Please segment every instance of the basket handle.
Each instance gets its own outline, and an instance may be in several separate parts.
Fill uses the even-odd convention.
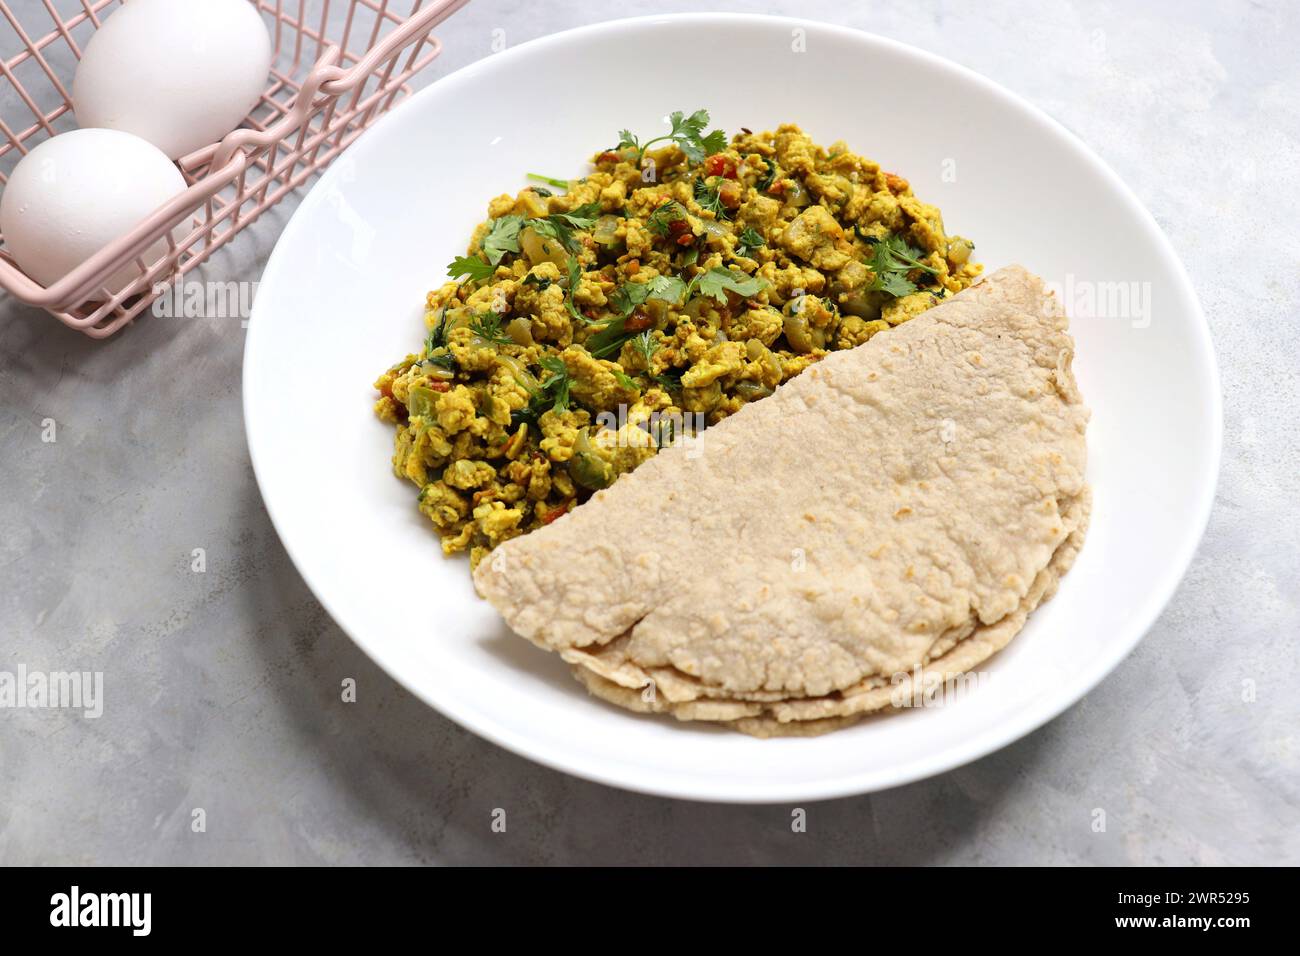
[[[345,71],[334,68],[337,75],[323,83],[320,90],[323,94],[333,96],[349,92],[362,83],[375,71],[378,66],[429,32],[468,3],[470,0],[436,0],[431,6],[419,11],[377,43],[356,65]]]
[[[160,237],[235,179],[248,167],[252,155],[281,141],[299,129],[315,111],[317,96],[337,96],[361,85],[378,65],[429,34],[433,28],[466,4],[469,0],[439,0],[418,11],[383,38],[365,57],[348,71],[337,66],[342,54],[337,44],[330,44],[302,84],[301,91],[288,114],[264,131],[241,129],[228,134],[222,141],[185,157],[180,166],[187,171],[212,163],[193,186],[168,201],[128,233],[100,250],[67,275],[46,288],[26,275],[9,256],[0,250],[0,288],[26,303],[51,310],[69,308],[98,291],[103,282],[128,258],[138,257]]]
[[[237,151],[250,147],[255,150],[267,147],[295,132],[313,111],[317,96],[339,96],[364,83],[379,65],[427,35],[439,24],[467,4],[469,0],[436,0],[429,7],[419,10],[375,45],[357,64],[346,70],[336,65],[341,57],[341,49],[335,44],[329,45],[305,80],[291,110],[277,122],[263,131],[242,129],[232,132],[218,144],[185,157],[181,164],[187,171],[211,163],[210,172],[223,169]]]

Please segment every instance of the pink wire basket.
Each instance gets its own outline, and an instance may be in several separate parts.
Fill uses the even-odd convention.
[[[437,57],[443,48],[431,31],[468,0],[252,0],[266,20],[276,50],[269,86],[241,128],[178,161],[189,187],[128,233],[102,249],[63,278],[46,288],[26,275],[4,251],[0,236],[0,287],[20,301],[47,310],[65,324],[95,338],[108,338],[150,306],[168,287],[213,254],[258,217],[321,170],[409,91],[408,81]],[[15,11],[17,0],[0,0],[0,12],[12,30],[0,50],[0,182],[6,182],[18,160],[44,139],[76,127],[70,96],[72,73],[88,39],[123,0],[25,0],[24,24]],[[104,286],[110,277],[134,262],[137,276],[127,287],[112,290]],[[347,6],[339,36],[328,36],[331,7]],[[162,238],[168,243],[168,254],[150,262],[141,257]]]

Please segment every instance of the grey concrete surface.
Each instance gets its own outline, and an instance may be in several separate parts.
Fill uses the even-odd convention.
[[[104,671],[106,708],[99,720],[60,710],[0,710],[0,863],[808,863],[1061,864],[1300,863],[1298,596],[1297,307],[1300,291],[1300,66],[1294,54],[1300,6],[1280,0],[1229,3],[917,2],[714,4],[846,23],[920,46],[972,67],[1038,104],[1086,139],[1143,198],[1186,263],[1212,324],[1226,396],[1225,462],[1209,531],[1177,596],[1138,650],[1078,706],[1031,736],[966,768],[894,791],[809,806],[808,833],[791,833],[789,808],[698,805],[618,792],[543,769],[480,740],[423,706],[374,667],[329,620],[292,567],[265,515],[247,460],[239,398],[243,330],[236,320],[147,320],[107,345],[84,340],[42,314],[0,299],[0,669]],[[442,30],[448,50],[423,83],[489,53],[495,29],[511,44],[600,18],[693,8],[677,2],[475,2]],[[205,268],[203,279],[256,278],[293,204],[286,204]],[[344,706],[336,692],[342,676],[357,678],[359,702]],[[207,573],[191,572],[191,550],[206,549]],[[490,814],[507,808],[507,833],[493,833]],[[46,418],[57,422],[57,442],[41,441]],[[1106,812],[1106,832],[1092,828],[1098,807]]]

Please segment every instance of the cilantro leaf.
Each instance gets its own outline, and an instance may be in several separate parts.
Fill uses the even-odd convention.
[[[656,375],[650,373],[653,357],[660,348],[660,343],[652,337],[652,331],[648,330],[635,336],[631,340],[635,349],[641,356],[645,365],[646,373],[651,380],[666,390],[681,390],[681,370],[673,368],[666,368],[663,373]]]
[[[675,391],[680,391],[683,387],[681,381],[683,370],[675,368],[668,368],[662,373],[653,377],[654,381],[666,390]]]
[[[438,321],[431,329],[425,341],[425,351],[426,355],[431,353],[435,350],[446,346],[447,336],[447,310],[444,306],[438,313]]]
[[[580,229],[590,228],[601,213],[600,202],[596,201],[579,206],[568,212],[554,214],[547,217],[548,221],[557,220],[563,221],[572,227]]]
[[[901,298],[912,294],[918,291],[918,286],[907,278],[905,274],[894,272],[882,272],[877,274],[877,278],[867,288],[872,291],[882,291],[895,298]]]
[[[600,203],[594,202],[580,206],[569,212],[552,214],[542,218],[527,219],[527,225],[540,234],[555,239],[571,254],[579,249],[573,238],[573,231],[589,229],[600,215]]]
[[[650,330],[647,330],[635,336],[632,341],[636,349],[641,355],[645,363],[647,371],[650,369],[653,356],[658,350],[660,344],[653,338]]]
[[[524,221],[521,215],[508,215],[493,220],[482,242],[482,249],[493,266],[498,265],[507,253],[518,253],[520,249],[518,236]]]
[[[489,311],[478,315],[468,321],[468,326],[475,335],[484,340],[498,345],[510,345],[515,343],[501,330],[502,316],[494,312]]]
[[[618,352],[624,343],[636,333],[626,331],[625,325],[628,315],[623,315],[614,319],[587,339],[584,346],[593,357],[604,358]]]
[[[462,256],[455,259],[447,267],[449,277],[454,278],[468,277],[469,281],[481,281],[492,276],[495,271],[495,266],[476,256]]]
[[[647,298],[664,301],[674,305],[682,305],[688,284],[681,279],[673,276],[660,275],[650,281],[650,287]]]
[[[761,234],[751,227],[746,226],[741,232],[738,238],[739,244],[736,251],[736,255],[740,257],[747,257],[749,252],[765,245],[765,239]]]
[[[458,365],[454,356],[451,352],[447,351],[431,356],[425,360],[428,364],[434,365],[447,371],[454,372],[458,370]]]
[[[541,367],[550,374],[539,384],[540,392],[539,399],[544,402],[550,401],[555,412],[562,413],[569,408],[571,377],[563,361],[557,356],[543,356],[538,360]]]
[[[723,220],[728,218],[727,211],[721,200],[720,187],[716,185],[710,186],[706,180],[702,178],[695,181],[693,189],[695,201],[703,208],[714,213],[716,219]]]
[[[715,267],[697,277],[695,281],[701,294],[712,297],[723,304],[727,302],[726,291],[731,291],[744,298],[756,295],[769,284],[759,276],[748,276],[743,273],[734,272],[726,267]]]
[[[629,315],[635,308],[650,299],[660,300],[673,304],[681,304],[688,285],[679,278],[671,276],[661,275],[647,282],[628,282],[623,284],[611,295],[610,300],[623,316]]]
[[[669,117],[671,130],[668,134],[653,138],[642,144],[629,130],[621,130],[618,149],[631,147],[638,150],[637,163],[639,166],[648,148],[659,142],[672,141],[679,146],[691,164],[699,164],[708,155],[718,152],[726,146],[727,140],[726,134],[722,130],[705,131],[710,119],[707,110],[701,109],[687,116],[681,111],[674,111]]]
[[[537,361],[541,368],[549,374],[534,388],[530,387],[530,398],[528,404],[522,409],[515,410],[511,416],[511,429],[517,428],[522,422],[535,427],[539,419],[548,409],[561,413],[569,410],[571,378],[562,360],[557,356],[543,356]]]
[[[893,234],[882,240],[876,240],[869,237],[859,236],[873,246],[872,259],[868,264],[875,276],[871,284],[867,286],[868,291],[882,291],[896,299],[918,292],[918,286],[908,277],[908,273],[919,270],[935,276],[939,271],[920,262],[922,251],[910,246],[903,237]]]
[[[619,311],[620,315],[624,317],[631,314],[636,308],[644,303],[649,296],[650,288],[648,283],[628,282],[619,286],[609,298],[610,303]]]

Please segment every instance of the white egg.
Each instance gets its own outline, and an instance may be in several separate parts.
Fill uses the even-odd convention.
[[[273,48],[266,27],[250,0],[131,0],[108,18],[87,45],[74,77],[73,104],[79,126],[122,130],[147,139],[174,159],[216,142],[239,126],[257,103],[267,84]]]
[[[48,287],[109,243],[125,234],[168,200],[186,189],[186,182],[177,167],[157,147],[133,135],[103,128],[70,131],[41,143],[19,162],[0,196],[0,227],[5,249],[31,278]],[[120,269],[105,283],[116,292],[139,275],[135,266]],[[150,248],[144,258],[149,265],[168,250],[165,238]]]

